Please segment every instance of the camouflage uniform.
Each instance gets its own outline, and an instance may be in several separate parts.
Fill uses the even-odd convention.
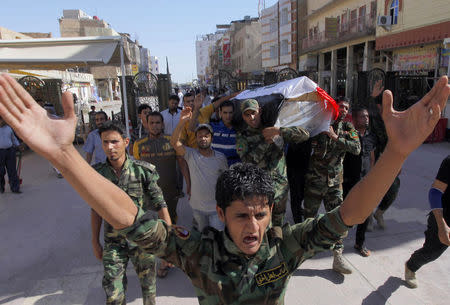
[[[135,241],[144,251],[151,253],[179,267],[191,280],[201,305],[228,304],[232,305],[243,304],[254,304],[277,305],[284,304],[284,297],[288,282],[292,273],[307,259],[312,257],[319,252],[332,249],[335,243],[347,234],[348,227],[344,224],[338,208],[331,212],[292,226],[286,223],[283,227],[268,228],[265,234],[260,248],[254,256],[246,256],[240,251],[225,231],[218,231],[212,228],[205,229],[201,234],[195,230],[190,232],[181,227],[175,226],[170,227],[160,220],[152,220],[150,216],[139,210],[136,221],[131,227],[121,230],[121,234],[126,234],[127,239]]]
[[[144,252],[133,242],[129,242],[122,236],[108,223],[104,220],[104,247],[103,254],[104,276],[102,282],[107,298],[106,304],[126,304],[125,292],[127,287],[126,269],[129,258],[131,259],[140,281],[143,295],[144,305],[151,304],[155,304],[156,288],[156,265],[154,256]],[[134,161],[127,157],[122,170],[120,177],[117,177],[109,161],[97,164],[94,167],[100,174],[115,184],[128,194],[135,204],[144,211],[153,210],[157,211],[162,208],[166,207],[162,193],[156,182],[159,177],[153,165],[140,161]]]
[[[356,155],[360,153],[361,147],[357,131],[350,122],[338,121],[333,124],[333,129],[339,138],[336,142],[330,138],[327,134],[320,134],[312,138],[312,153],[306,178],[304,204],[304,208],[305,218],[316,216],[323,199],[326,211],[330,211],[341,204],[343,200],[342,192],[343,172],[343,161],[346,151]]]
[[[252,163],[269,172],[273,181],[275,193],[274,204],[272,218],[272,222],[274,226],[280,226],[283,224],[289,188],[287,176],[286,163],[283,147],[279,147],[274,143],[267,143],[262,133],[262,129],[256,129],[248,126],[244,129],[237,132],[236,139],[236,146],[237,152],[242,162]],[[308,140],[309,136],[309,132],[300,127],[289,127],[287,128],[280,128],[281,136],[285,144],[287,142],[299,143]]]
[[[374,103],[370,103],[370,128],[372,132],[376,135],[378,141],[377,146],[375,152],[375,156],[377,160],[381,154],[384,150],[387,144],[388,138],[384,123],[379,110],[376,107]],[[378,208],[384,212],[390,207],[395,200],[398,194],[400,186],[400,180],[398,174],[391,186],[386,193],[381,202]]]

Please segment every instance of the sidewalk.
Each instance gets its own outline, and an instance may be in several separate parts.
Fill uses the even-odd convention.
[[[2,235],[2,247],[0,253],[0,304],[24,304],[51,305],[78,304],[104,304],[104,294],[101,286],[102,264],[95,259],[91,249],[90,210],[64,179],[57,179],[48,162],[33,153],[27,153],[23,161],[23,194],[13,194],[8,190],[0,196],[0,231]],[[373,254],[365,259],[352,250],[356,231],[351,229],[345,241],[344,256],[355,269],[354,273],[345,277],[331,270],[332,253],[324,253],[304,263],[292,276],[285,298],[285,304],[327,305],[332,304],[358,305],[402,304],[415,305],[448,305],[450,298],[450,251],[446,252],[436,261],[427,265],[418,271],[419,288],[413,290],[406,287],[403,282],[404,263],[413,251],[422,245],[428,207],[427,194],[441,161],[450,151],[450,143],[424,144],[406,160],[401,176],[401,187],[398,199],[385,215],[386,231],[375,230],[367,233],[366,244]],[[184,305],[198,304],[191,283],[181,271],[172,269],[166,279],[157,279],[157,304]],[[143,304],[137,277],[130,263],[128,271],[128,304]],[[190,226],[192,216],[186,198],[179,201],[178,211],[181,224]],[[293,221],[289,210],[288,220]]]

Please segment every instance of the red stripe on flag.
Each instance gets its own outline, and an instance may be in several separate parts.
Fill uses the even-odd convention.
[[[319,87],[316,88],[318,95],[325,100],[330,104],[334,111],[334,119],[336,120],[338,116],[339,112],[338,110],[338,106],[336,102],[326,91]]]

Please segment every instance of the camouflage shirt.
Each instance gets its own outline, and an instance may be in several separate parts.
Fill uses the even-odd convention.
[[[248,126],[246,128],[237,132],[236,141],[236,150],[242,162],[252,163],[269,172],[274,182],[283,184],[287,183],[287,179],[286,162],[283,147],[279,147],[274,143],[267,143],[262,133],[262,129],[255,129]],[[301,127],[291,127],[285,128],[281,127],[280,130],[284,143],[299,143],[308,140],[309,136],[309,132]]]
[[[337,141],[332,140],[327,134],[320,134],[312,138],[312,154],[310,160],[308,172],[306,178],[307,180],[316,179],[331,187],[343,183],[343,160],[346,152],[348,152],[358,156],[361,150],[361,146],[357,132],[354,127],[350,122],[338,121],[332,125],[335,133],[339,136]]]
[[[144,211],[152,210],[157,211],[167,206],[164,200],[162,192],[157,183],[159,176],[154,166],[147,162],[131,160],[128,156],[123,166],[120,177],[117,177],[113,168],[108,161],[94,165],[94,169],[104,177],[112,182],[128,194],[135,204]],[[116,243],[125,243],[126,241],[110,224],[104,221],[104,238],[105,242]]]
[[[194,287],[200,304],[204,305],[227,304],[235,305],[240,304],[254,304],[279,305],[284,304],[284,296],[291,274],[297,269],[299,265],[319,252],[332,249],[337,241],[346,236],[348,228],[343,222],[338,207],[327,214],[308,219],[300,224],[292,225],[286,224],[282,227],[268,228],[265,234],[260,248],[256,254],[250,257],[243,254],[237,247],[225,231],[217,231],[212,228],[205,229],[202,233],[194,230],[190,232],[181,227],[175,226],[170,227],[160,220],[154,220],[147,214],[143,215],[142,209],[138,211],[137,220],[133,225],[120,231],[129,240],[136,242],[143,250],[166,260],[183,270],[190,279]]]

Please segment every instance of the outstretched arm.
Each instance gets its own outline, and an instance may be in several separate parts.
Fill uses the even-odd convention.
[[[393,100],[392,93],[386,89],[383,95],[383,104],[382,115],[386,128],[388,136],[388,142],[384,152],[380,157],[378,161],[368,174],[351,190],[341,206],[340,211],[344,223],[350,226],[355,224],[362,223],[379,203],[399,172],[403,163],[409,154],[422,144],[423,142],[433,130],[438,121],[450,93],[450,88],[447,77],[443,75],[431,91],[418,102],[405,111],[401,112],[395,111],[392,106]]]
[[[39,106],[27,92],[16,81],[6,74],[1,74],[0,79],[0,116],[14,129],[17,134],[29,147],[52,163],[63,174],[66,179],[80,195],[100,216],[117,229],[128,227],[134,222],[137,212],[137,207],[126,193],[96,172],[92,167],[88,165],[72,144],[74,139],[76,121],[72,94],[68,92],[63,93],[62,104],[64,111],[64,119],[52,119],[47,116],[46,110]]]

